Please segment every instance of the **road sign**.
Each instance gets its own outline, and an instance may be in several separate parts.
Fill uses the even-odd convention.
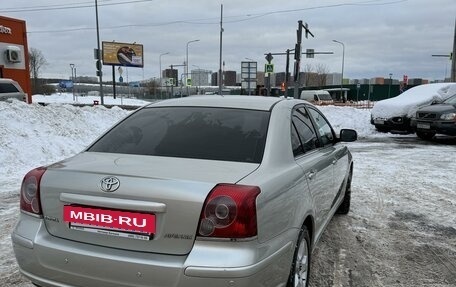
[[[265,64],[265,73],[273,73],[274,71],[274,64]]]
[[[357,83],[357,89],[360,89],[361,86],[360,83]]]
[[[186,81],[186,85],[188,86],[192,86],[192,79],[191,78],[187,78]]]
[[[271,53],[268,53],[265,58],[269,63],[273,60],[273,57]]]

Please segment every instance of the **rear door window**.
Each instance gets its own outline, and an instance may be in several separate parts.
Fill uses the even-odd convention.
[[[326,119],[320,112],[315,109],[311,107],[308,107],[309,112],[313,119],[316,125],[317,132],[320,139],[321,144],[324,146],[330,145],[334,144],[335,134],[332,128],[329,123]]]
[[[292,144],[293,152],[295,156],[312,150],[318,147],[318,140],[310,118],[306,110],[302,107],[294,110],[292,117]]]
[[[123,121],[111,130],[90,147],[87,151],[174,157],[192,158],[243,162],[260,163],[262,159],[265,145],[270,112],[254,110],[207,107],[166,107],[154,108],[143,108]]]

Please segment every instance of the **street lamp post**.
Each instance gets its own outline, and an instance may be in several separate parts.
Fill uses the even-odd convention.
[[[187,42],[186,47],[186,74],[185,72],[186,78],[186,84],[187,96],[189,96],[189,91],[187,83],[188,73],[189,62],[188,59],[188,52],[189,44],[194,42],[198,42],[201,40],[197,39],[196,40],[192,40]]]
[[[159,86],[160,97],[161,99],[162,91],[161,93],[162,81],[162,77],[161,72],[162,74],[161,67],[161,57],[165,55],[169,54],[169,52],[165,52],[167,53],[163,53],[159,55],[159,82],[160,88]]]
[[[344,61],[345,47],[344,43],[341,42],[336,40],[333,40],[333,42],[337,43],[342,45],[343,49],[342,61],[342,65],[341,80],[341,90],[340,88],[341,98],[344,103],[345,101],[345,99],[343,95],[343,83],[344,67]]]
[[[392,73],[389,73],[389,85],[388,94],[388,98],[390,98],[391,91],[392,79]]]
[[[72,86],[73,84],[72,88],[73,96],[73,101],[75,101],[74,86],[74,78],[75,78],[74,74],[75,66],[74,64],[70,64],[71,72],[71,76]]]

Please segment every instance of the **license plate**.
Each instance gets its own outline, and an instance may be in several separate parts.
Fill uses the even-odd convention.
[[[417,123],[417,128],[424,129],[430,129],[430,124],[428,123]]]
[[[384,120],[374,119],[374,124],[382,124],[383,125],[384,124]]]
[[[156,230],[156,219],[154,214],[106,209],[68,205],[65,205],[63,209],[64,221],[69,223],[71,229],[86,229],[83,231],[94,231],[90,229],[102,229],[113,232],[106,235],[117,235],[113,233],[118,233],[121,237],[123,233],[136,233],[148,236],[155,234]]]

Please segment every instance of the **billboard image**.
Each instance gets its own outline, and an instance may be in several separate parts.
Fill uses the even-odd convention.
[[[112,42],[102,42],[102,56],[103,64],[106,65],[124,66],[133,67],[143,67],[143,44],[135,44]]]

